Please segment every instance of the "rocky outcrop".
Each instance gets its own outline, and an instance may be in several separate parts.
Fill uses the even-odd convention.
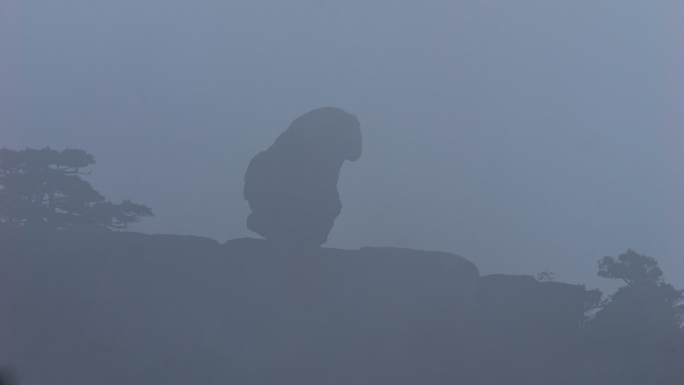
[[[340,169],[345,160],[355,161],[361,156],[362,142],[359,120],[354,116],[338,108],[324,107],[307,113],[294,120],[287,130],[281,134],[270,148],[256,155],[249,164],[245,177],[244,196],[253,212],[247,217],[247,228],[273,242],[319,246],[325,243],[342,206],[337,188]]]
[[[333,249],[247,238],[232,240],[224,244],[200,237],[73,230],[40,233],[18,229],[0,232],[0,367],[11,364],[22,383],[114,384],[382,384],[623,384],[636,358],[622,351],[588,349],[578,337],[576,322],[581,318],[584,289],[577,285],[537,281],[528,276],[493,275],[481,277],[474,264],[454,254],[394,248]],[[648,352],[653,378],[671,379],[649,383],[682,384],[682,356],[663,356]]]
[[[364,248],[360,250],[340,250],[246,238],[220,245],[211,239],[197,237],[108,232],[54,232],[41,235],[19,231],[0,235],[0,363],[13,365],[26,383],[104,384],[265,383],[291,384],[314,383],[342,384],[357,383],[413,384],[432,378],[428,383],[441,383],[453,377],[454,363],[461,351],[460,341],[466,341],[472,314],[467,305],[479,278],[478,268],[464,258],[448,253],[389,248]]]

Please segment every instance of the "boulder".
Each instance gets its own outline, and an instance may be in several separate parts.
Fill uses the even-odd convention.
[[[251,161],[245,175],[244,196],[253,212],[247,217],[247,228],[273,242],[319,246],[325,243],[342,206],[337,188],[340,169],[345,160],[355,161],[361,156],[362,140],[359,120],[354,116],[338,108],[326,107],[311,111],[294,120],[287,130],[280,135],[272,146],[256,155]]]

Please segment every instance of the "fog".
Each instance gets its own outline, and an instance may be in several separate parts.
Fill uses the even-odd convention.
[[[667,281],[684,288],[684,40],[684,7],[677,1],[423,1],[143,1],[122,2],[7,0],[0,1],[0,148],[83,148],[98,160],[87,180],[113,202],[127,198],[151,206],[157,216],[132,227],[135,232],[203,235],[221,241],[255,235],[244,227],[249,208],[242,195],[244,174],[252,157],[267,147],[297,116],[319,107],[336,106],[358,117],[363,135],[363,156],[343,167],[338,185],[343,207],[325,247],[356,249],[363,246],[390,246],[453,252],[475,263],[482,273],[532,274],[554,271],[556,280],[605,288],[611,283],[596,277],[597,260],[605,255],[616,255],[630,248],[659,260]]]

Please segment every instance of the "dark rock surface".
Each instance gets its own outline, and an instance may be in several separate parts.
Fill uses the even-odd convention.
[[[585,347],[576,330],[584,289],[577,285],[537,281],[528,276],[480,275],[477,268],[464,258],[448,253],[392,248],[332,249],[245,238],[223,243],[199,237],[77,230],[45,233],[0,230],[0,365],[10,365],[24,384],[299,384],[624,384],[646,372],[652,384],[683,384],[682,356]]]
[[[362,142],[359,120],[354,116],[332,106],[311,111],[294,120],[285,132],[280,135],[272,146],[256,155],[250,163],[245,176],[244,196],[252,211],[247,220],[247,228],[274,242],[319,246],[327,241],[327,237],[342,206],[337,188],[340,169],[345,160],[355,161],[361,156]]]

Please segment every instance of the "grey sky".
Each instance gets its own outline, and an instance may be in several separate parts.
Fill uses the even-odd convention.
[[[95,155],[97,162],[88,180],[111,201],[126,198],[152,206],[157,216],[133,227],[135,231],[201,235],[223,240],[254,235],[244,227],[249,209],[242,196],[243,176],[251,157],[268,147],[295,117],[315,108],[334,105],[358,116],[364,137],[362,158],[343,167],[339,185],[343,207],[326,247],[394,246],[454,252],[474,262],[483,273],[535,274],[548,269],[560,280],[597,286],[596,261],[604,255],[616,255],[630,248],[658,259],[670,281],[684,288],[684,7],[677,1],[376,1],[178,1],[71,1],[3,0],[0,4],[0,147],[19,149],[26,147],[81,148]]]

